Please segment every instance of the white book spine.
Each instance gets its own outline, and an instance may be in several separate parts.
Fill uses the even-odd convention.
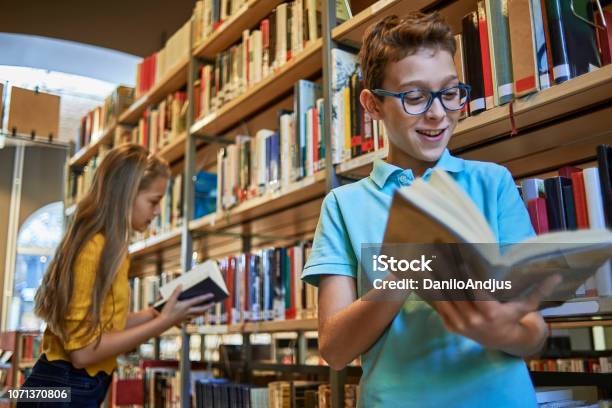
[[[598,170],[597,168],[589,168],[583,170],[583,174],[589,221],[590,229],[604,229],[606,228],[601,187]],[[612,296],[612,269],[611,262],[609,261],[599,269],[595,275],[597,290],[599,296]]]

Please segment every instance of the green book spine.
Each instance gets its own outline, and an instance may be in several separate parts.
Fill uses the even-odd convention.
[[[499,105],[507,103],[514,99],[512,68],[509,28],[508,23],[508,9],[507,0],[486,0],[486,9],[488,25],[489,41],[493,81],[493,85],[495,105]]]

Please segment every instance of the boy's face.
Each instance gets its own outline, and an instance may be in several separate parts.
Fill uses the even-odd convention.
[[[390,142],[409,156],[420,161],[429,162],[434,162],[439,159],[447,145],[460,116],[460,111],[446,111],[437,97],[427,112],[416,116],[407,114],[404,110],[400,99],[393,97],[384,97],[382,101],[377,101],[380,108],[376,119],[384,120]],[[423,48],[397,62],[389,62],[386,67],[382,88],[394,92],[403,92],[418,88],[431,91],[438,91],[458,84],[457,73],[452,56],[448,51]]]

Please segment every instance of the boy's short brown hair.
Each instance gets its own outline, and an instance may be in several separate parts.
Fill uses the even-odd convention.
[[[396,62],[424,47],[444,50],[450,52],[454,57],[455,51],[455,42],[454,37],[449,26],[437,12],[426,14],[419,12],[413,12],[402,18],[394,15],[388,17],[369,27],[364,35],[362,47],[359,54],[359,58],[365,86],[366,89],[376,89],[381,87],[385,68],[389,61]]]

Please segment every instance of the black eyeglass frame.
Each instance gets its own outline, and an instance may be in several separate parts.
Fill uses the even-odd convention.
[[[403,92],[393,92],[381,89],[375,89],[371,90],[372,93],[379,96],[388,96],[400,99],[403,108],[406,114],[414,116],[422,115],[430,109],[435,99],[439,99],[445,110],[450,111],[461,111],[470,99],[471,85],[460,83],[451,87],[445,88],[438,91],[432,91],[418,88]],[[407,111],[404,101],[405,96],[414,91],[419,91],[429,93],[430,97],[426,106],[420,113],[411,113]],[[466,100],[458,109],[448,109],[441,96],[446,92],[456,88],[462,89],[466,91]]]

